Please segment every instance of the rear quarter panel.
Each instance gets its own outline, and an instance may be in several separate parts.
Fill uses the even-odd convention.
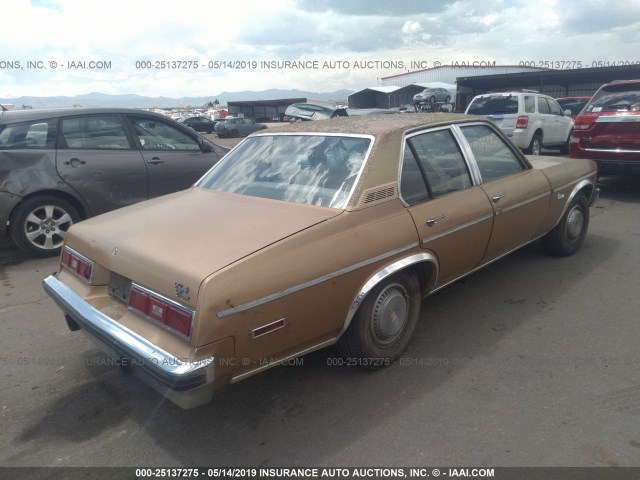
[[[196,344],[206,344],[225,337],[234,337],[237,365],[234,376],[260,367],[265,361],[285,357],[336,338],[342,329],[355,296],[367,280],[381,268],[420,249],[416,230],[410,216],[397,198],[377,206],[343,214],[279,242],[230,266],[206,279],[201,286],[195,340]],[[258,338],[252,338],[252,330],[285,317],[286,324],[284,328]],[[256,300],[267,299],[273,295],[278,297],[249,308],[245,308]],[[375,261],[376,257],[388,253],[385,258]],[[394,249],[408,247],[394,255]],[[313,285],[300,288],[308,282]],[[358,266],[363,261],[366,265]]]

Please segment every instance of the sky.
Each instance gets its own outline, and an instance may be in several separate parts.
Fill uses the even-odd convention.
[[[518,65],[522,62],[553,62],[557,65],[590,66],[595,62],[640,62],[640,2],[633,0],[600,1],[596,0],[465,0],[453,1],[411,0],[176,0],[169,2],[141,0],[2,0],[3,12],[0,29],[0,97],[78,95],[94,92],[178,98],[248,90],[297,89],[315,92],[330,92],[342,89],[358,90],[379,85],[379,78],[409,71],[413,61],[426,68],[439,64],[487,62],[503,65]]]

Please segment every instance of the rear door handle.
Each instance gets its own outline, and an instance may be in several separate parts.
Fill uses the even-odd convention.
[[[433,226],[440,220],[446,217],[444,216],[446,215],[438,215],[440,216],[429,218],[426,222],[427,226],[431,227],[432,226]]]
[[[154,157],[146,161],[146,163],[151,164],[159,164],[164,163],[164,160],[162,160],[158,157]]]
[[[499,202],[503,197],[507,196],[506,192],[501,194],[495,195],[492,197],[492,201],[495,203]]]
[[[65,165],[74,167],[78,167],[86,164],[86,161],[78,159],[79,158],[70,158],[72,159],[63,162],[64,164]]]

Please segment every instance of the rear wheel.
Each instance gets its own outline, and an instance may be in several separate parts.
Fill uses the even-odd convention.
[[[583,243],[588,229],[589,221],[589,208],[586,196],[582,193],[578,193],[571,202],[558,225],[543,237],[543,244],[546,250],[553,255],[560,256],[568,256],[576,253]]]
[[[421,300],[419,283],[415,276],[408,272],[400,272],[380,283],[369,293],[354,316],[349,327],[337,344],[338,349],[344,357],[356,360],[359,365],[368,368],[378,368],[388,365],[399,357],[406,348],[414,332],[418,319]]]
[[[533,136],[529,146],[525,151],[526,154],[533,155],[539,155],[541,154],[542,146],[542,140],[541,136],[537,133],[533,135]]]
[[[16,207],[11,222],[11,237],[19,248],[29,254],[45,257],[59,254],[68,230],[73,224],[79,221],[80,217],[76,209],[69,201],[53,196],[39,196],[28,199]]]

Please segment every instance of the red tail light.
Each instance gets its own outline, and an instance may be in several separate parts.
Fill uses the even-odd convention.
[[[597,119],[599,115],[591,113],[584,113],[577,116],[574,123],[574,130],[585,130],[590,128],[594,124]]]
[[[61,263],[62,267],[72,272],[90,284],[91,281],[93,270],[95,263],[69,247],[65,246],[62,252],[61,259]]]
[[[191,333],[191,329],[194,312],[172,301],[150,291],[138,285],[134,284],[131,289],[128,305],[130,309],[137,312],[150,319],[165,325],[170,329],[183,335],[189,337]]]
[[[524,115],[525,116],[519,116],[517,120],[516,127],[517,128],[527,128],[528,124],[528,116]]]

